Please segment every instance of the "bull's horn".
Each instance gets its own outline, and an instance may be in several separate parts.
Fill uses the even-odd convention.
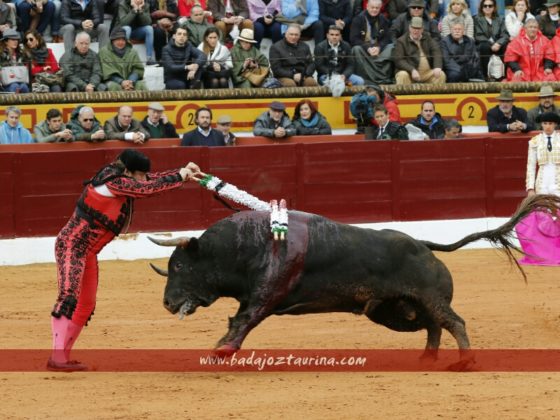
[[[148,239],[154,243],[161,246],[179,246],[184,248],[188,245],[189,239],[188,237],[182,237],[170,239],[159,239],[152,237],[148,236]]]
[[[166,277],[168,277],[168,271],[162,269],[158,267],[151,263],[150,264],[150,265],[155,272],[160,275]]]

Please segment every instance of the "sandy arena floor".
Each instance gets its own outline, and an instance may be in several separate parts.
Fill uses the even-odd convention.
[[[97,419],[190,418],[280,418],[355,419],[388,418],[470,418],[543,419],[560,418],[560,373],[297,373],[104,373],[96,372],[64,374],[36,373],[0,373],[0,418],[93,418]],[[560,349],[560,268],[528,267],[528,286],[500,253],[492,250],[469,250],[440,255],[453,274],[455,281],[454,308],[466,321],[473,348],[504,349],[534,348]],[[236,309],[236,301],[223,299],[208,308],[201,308],[191,317],[181,322],[166,312],[161,304],[164,280],[153,272],[145,261],[130,262],[102,262],[96,314],[80,338],[76,348],[170,348],[211,348],[226,331],[227,319]],[[345,348],[349,349],[424,348],[425,333],[397,333],[372,323],[365,318],[347,314],[272,317],[255,329],[245,341],[244,348]],[[0,267],[0,348],[44,349],[51,346],[49,313],[55,298],[56,269],[51,263],[17,267]],[[442,347],[455,349],[457,343],[444,331]],[[157,265],[165,266],[166,261],[156,260]]]

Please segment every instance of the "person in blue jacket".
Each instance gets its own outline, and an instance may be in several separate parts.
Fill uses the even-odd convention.
[[[16,144],[35,143],[29,130],[24,127],[20,122],[21,110],[15,106],[11,106],[6,109],[6,120],[0,124],[0,144]]]

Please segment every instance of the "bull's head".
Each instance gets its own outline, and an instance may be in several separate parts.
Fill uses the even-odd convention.
[[[162,246],[172,246],[176,247],[170,258],[167,271],[150,264],[155,272],[167,278],[163,302],[165,308],[173,314],[179,313],[181,319],[186,315],[194,313],[199,306],[208,306],[219,297],[214,294],[205,279],[207,271],[205,259],[199,255],[198,239],[194,238],[179,238],[168,240],[162,240],[149,237],[152,242]]]

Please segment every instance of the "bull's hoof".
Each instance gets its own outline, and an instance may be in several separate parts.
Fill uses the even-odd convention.
[[[419,359],[419,362],[423,365],[429,366],[435,363],[438,359],[438,350],[434,349],[428,349],[430,350],[425,350]]]
[[[450,364],[447,368],[447,370],[457,372],[462,372],[475,371],[474,367],[476,363],[474,357],[467,357],[469,358],[464,358],[455,363]]]
[[[227,357],[231,356],[239,350],[239,348],[229,345],[225,344],[227,345],[222,345],[214,349],[214,354],[220,357]]]

